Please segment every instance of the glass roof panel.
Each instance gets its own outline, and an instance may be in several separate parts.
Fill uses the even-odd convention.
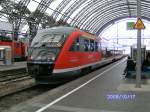
[[[30,2],[27,7],[31,12],[34,12],[36,9],[39,3],[35,2],[37,0],[33,1],[34,0],[30,1]]]
[[[50,15],[51,15],[58,6],[62,1],[63,0],[54,0],[50,5],[48,9],[47,7],[46,13]]]
[[[8,20],[5,16],[1,15],[3,16],[0,16],[0,21],[8,21]]]
[[[86,2],[83,4],[74,12],[73,13],[70,17],[70,18],[74,18],[83,8],[87,6],[87,3]],[[70,23],[71,21],[71,19],[70,19],[66,22]]]
[[[52,9],[48,8],[46,11],[47,14],[50,15],[54,12]]]
[[[0,5],[0,11],[3,9]]]
[[[16,3],[18,3],[22,0],[9,0]]]
[[[42,0],[33,0],[31,1],[36,1],[38,3],[42,2],[40,1]]]
[[[72,0],[71,0],[66,7],[62,10],[61,15],[60,13],[57,19],[56,18],[57,22],[61,17],[63,13],[64,15],[64,12],[76,1]]]
[[[49,7],[53,9],[54,11],[62,1],[63,0],[54,0],[50,5]]]

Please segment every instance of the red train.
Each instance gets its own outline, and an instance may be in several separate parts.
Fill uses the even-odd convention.
[[[29,49],[29,55],[27,63],[28,69],[29,74],[30,74],[35,78],[36,82],[43,84],[54,83],[58,83],[69,79],[76,75],[100,66],[104,64],[108,63],[115,59],[115,60],[121,58],[122,54],[122,50],[118,46],[116,50],[113,45],[113,47],[104,46],[106,42],[101,40],[103,39],[98,39],[93,35],[72,27],[55,27],[53,28],[47,29],[40,31],[37,35],[33,40]]]
[[[10,37],[0,36],[0,46],[11,46],[12,50],[13,48],[14,59],[17,60],[25,60],[26,58],[27,45],[20,41],[14,41],[14,42],[9,38]]]

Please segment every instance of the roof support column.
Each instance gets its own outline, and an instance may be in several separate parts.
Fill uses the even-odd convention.
[[[136,68],[136,88],[141,88],[141,29],[138,29],[137,32],[137,53]],[[141,0],[137,0],[137,19],[139,19],[140,18],[141,20]]]

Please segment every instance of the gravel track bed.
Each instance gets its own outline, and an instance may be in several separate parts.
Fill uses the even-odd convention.
[[[0,100],[0,112],[8,112],[7,110],[13,106],[25,101],[30,99],[45,92],[50,90],[59,86],[60,85],[38,85],[34,86],[25,90],[9,95],[5,96],[6,97],[1,97]]]

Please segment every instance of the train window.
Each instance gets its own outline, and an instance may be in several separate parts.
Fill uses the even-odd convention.
[[[92,51],[93,53],[94,49],[94,40],[90,40],[90,51]]]
[[[80,46],[79,42],[79,38],[77,38],[72,45],[70,51],[79,51]]]
[[[84,40],[85,50],[86,51],[90,51],[89,46],[89,41],[90,40],[86,39]]]
[[[75,51],[75,43],[73,43],[70,49],[70,51]]]
[[[106,57],[109,57],[113,55],[113,51],[111,50],[107,50],[106,53]]]
[[[80,51],[82,52],[86,51],[85,50],[84,38],[82,37],[80,37]]]
[[[98,51],[98,42],[95,42],[95,51]]]
[[[76,40],[76,51],[79,51],[80,46],[79,39],[78,37]]]
[[[70,49],[70,51],[74,51],[87,52],[91,52],[98,51],[99,48],[98,43],[98,42],[93,41],[95,40],[84,38],[86,37],[81,36],[80,37],[76,39],[76,40],[72,45]]]

